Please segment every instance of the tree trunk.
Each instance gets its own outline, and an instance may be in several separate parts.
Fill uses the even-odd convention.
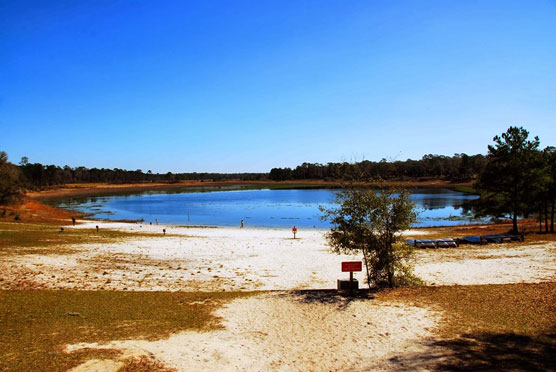
[[[367,277],[367,283],[370,290],[371,288],[371,273],[367,256],[367,253],[365,249],[363,249],[363,254],[365,265]]]
[[[543,212],[542,207],[539,207],[539,233],[542,233],[543,231],[542,223],[543,221]]]
[[[552,201],[552,212],[550,214],[550,233],[553,234],[554,234],[554,204],[556,204],[553,199]]]
[[[387,252],[387,261],[388,259],[386,270],[387,268],[388,279],[388,283],[390,288],[394,288],[394,268],[393,261],[394,263],[393,254],[393,250],[392,243],[389,243],[389,248]],[[390,239],[392,239],[391,236]]]
[[[545,199],[545,233],[548,233],[549,229],[548,224],[548,203]]]
[[[394,276],[392,264],[390,257],[390,255],[388,255],[389,257],[389,261],[387,264],[387,268],[388,282],[389,288],[394,288]]]

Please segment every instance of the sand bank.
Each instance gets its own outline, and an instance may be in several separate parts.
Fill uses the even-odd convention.
[[[295,240],[290,231],[282,229],[224,228],[193,228],[90,221],[75,227],[69,226],[65,228],[94,229],[97,224],[101,230],[112,229],[134,232],[151,233],[151,237],[139,237],[127,239],[120,242],[74,245],[75,254],[51,255],[32,254],[0,258],[0,289],[30,288],[108,290],[149,290],[182,291],[323,289],[336,287],[336,280],[348,276],[340,271],[341,261],[360,260],[360,256],[331,254],[322,230],[300,230]],[[549,281],[556,279],[556,242],[531,245],[493,245],[472,249],[460,248],[436,250],[417,250],[414,272],[430,284],[490,284]],[[364,280],[362,273],[354,273],[361,284]],[[162,235],[162,229],[166,229],[167,235]]]
[[[340,272],[340,263],[345,260],[360,260],[358,256],[336,255],[330,252],[322,230],[298,231],[298,239],[293,239],[290,231],[277,229],[195,228],[91,221],[71,228],[92,229],[98,224],[101,230],[110,229],[151,234],[129,238],[115,243],[74,245],[75,252],[62,255],[11,255],[0,257],[0,289],[56,288],[125,290],[204,291],[233,290],[274,290],[254,297],[233,301],[216,312],[222,319],[223,329],[209,332],[181,332],[157,341],[133,340],[115,340],[105,345],[89,344],[68,345],[67,352],[86,347],[123,350],[122,358],[137,356],[148,357],[178,371],[202,371],[209,370],[232,371],[310,371],[429,370],[431,360],[443,355],[430,341],[435,327],[439,326],[443,315],[436,310],[374,300],[347,300],[341,297],[326,297],[316,292],[312,295],[291,290],[334,288],[336,279],[348,276]],[[556,277],[556,243],[531,244],[527,243],[417,251],[415,272],[430,284],[480,284],[555,281]],[[117,371],[123,360],[90,361],[74,371],[91,371],[96,370]],[[362,283],[363,277],[357,272],[356,276]]]

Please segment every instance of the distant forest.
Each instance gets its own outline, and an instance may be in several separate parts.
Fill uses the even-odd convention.
[[[169,172],[164,174],[154,173],[150,171],[144,172],[139,169],[134,171],[119,169],[109,169],[87,168],[82,166],[73,168],[67,166],[61,167],[54,165],[43,165],[39,163],[31,163],[21,164],[19,166],[27,188],[34,189],[71,183],[103,183],[118,184],[129,183],[160,182],[173,183],[185,180],[216,181],[233,180],[242,180],[246,181],[267,180],[267,174],[263,173],[181,173],[176,174]]]
[[[429,154],[418,160],[395,161],[391,162],[384,159],[378,162],[369,161],[320,164],[316,163],[304,163],[293,169],[289,168],[273,168],[268,175],[268,179],[277,181],[288,180],[303,180],[314,179],[331,181],[340,180],[395,180],[444,179],[452,181],[468,181],[473,179],[485,169],[488,159],[482,155],[455,154],[454,156],[446,156]]]
[[[170,183],[188,180],[211,181],[223,181],[232,180],[251,181],[316,180],[332,181],[353,180],[397,180],[444,179],[454,181],[470,181],[483,171],[487,162],[486,156],[480,155],[469,156],[465,154],[457,154],[453,156],[426,155],[420,160],[410,160],[389,162],[385,160],[377,162],[367,161],[320,164],[316,163],[304,163],[293,169],[289,168],[274,168],[268,173],[169,173],[162,174],[149,171],[135,170],[86,168],[82,166],[73,168],[68,166],[45,165],[38,163],[29,163],[27,158],[23,157],[18,166],[21,172],[24,185],[30,189],[37,189],[70,183],[91,183],[102,182],[116,184],[146,182],[166,182]]]

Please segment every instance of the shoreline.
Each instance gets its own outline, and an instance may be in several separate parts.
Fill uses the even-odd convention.
[[[184,181],[173,183],[143,183],[121,184],[95,183],[86,183],[68,184],[37,191],[27,191],[26,196],[39,200],[44,200],[68,197],[78,197],[112,195],[140,192],[155,191],[163,191],[183,189],[194,189],[231,188],[236,187],[246,189],[257,189],[261,188],[278,189],[317,188],[331,188],[336,189],[341,187],[343,183],[340,181],[331,181],[311,180],[295,181]],[[432,180],[428,181],[393,181],[381,183],[377,182],[360,183],[360,185],[372,187],[379,187],[383,186],[392,187],[400,187],[417,188],[421,187],[440,188],[444,187],[448,188],[465,187],[469,187],[473,182],[458,182],[454,183],[442,180]]]

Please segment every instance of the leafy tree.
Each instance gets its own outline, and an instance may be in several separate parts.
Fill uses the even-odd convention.
[[[0,204],[8,203],[12,201],[20,195],[21,187],[21,173],[18,167],[8,162],[8,156],[6,152],[0,150]]]
[[[554,234],[554,221],[556,201],[556,148],[550,146],[545,148],[543,152],[544,158],[546,163],[547,181],[545,192],[544,207],[545,205],[545,229],[548,230],[546,223],[548,219],[548,206],[550,206],[550,232]]]
[[[26,166],[29,162],[29,160],[27,156],[23,156],[21,159],[21,160],[19,164],[21,166]]]
[[[474,207],[477,215],[489,215],[500,217],[509,215],[513,222],[513,232],[518,233],[518,217],[530,213],[534,204],[535,194],[547,181],[543,167],[543,161],[539,149],[540,142],[538,136],[529,141],[529,132],[521,127],[511,127],[500,136],[496,136],[492,139],[496,144],[488,146],[487,164],[480,176],[475,186],[482,196]]]
[[[338,192],[336,200],[337,207],[329,209],[321,207],[323,220],[329,220],[333,226],[327,234],[327,239],[333,251],[339,254],[344,253],[362,253],[366,269],[368,286],[384,286],[393,287],[409,277],[411,272],[408,259],[411,253],[411,247],[397,244],[399,238],[399,232],[408,228],[416,219],[414,204],[410,202],[409,193],[405,190],[397,192],[392,189],[386,189],[379,192],[371,189],[359,189],[351,187]]]

